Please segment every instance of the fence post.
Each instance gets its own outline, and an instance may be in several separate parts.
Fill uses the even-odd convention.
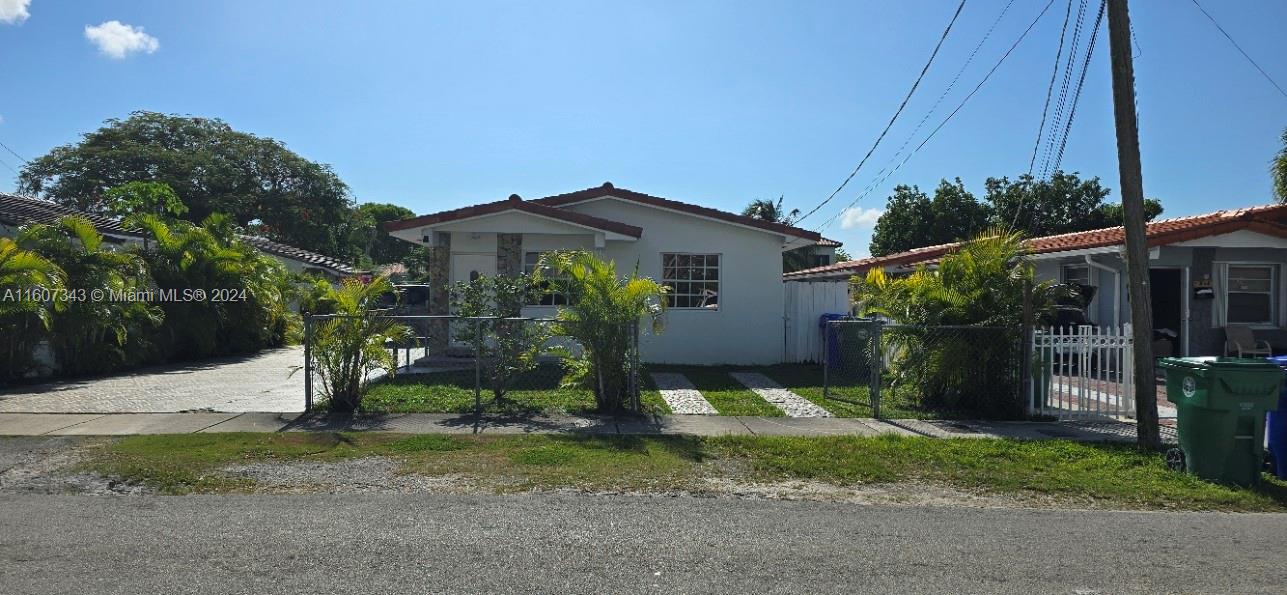
[[[823,366],[823,399],[829,399],[829,375],[830,359],[829,355],[830,351],[829,338],[831,326],[834,321],[826,320],[823,326],[823,348],[822,352]]]
[[[303,316],[304,336],[304,369],[305,412],[311,411],[313,407],[313,393],[312,388],[313,374],[312,351],[313,334],[312,321],[312,314],[306,312]]]
[[[475,416],[482,416],[481,393],[481,344],[485,336],[482,332],[482,325],[475,325],[474,344],[475,374]]]
[[[1032,299],[1032,284],[1029,278],[1023,284],[1021,332],[1021,356],[1020,381],[1021,398],[1027,400],[1026,412],[1031,415],[1035,407],[1035,394],[1032,374],[1033,362],[1033,333],[1034,317]]]
[[[881,396],[883,369],[883,356],[881,348],[883,331],[883,322],[877,321],[873,323],[874,332],[871,339],[870,364],[869,369],[871,370],[869,382],[871,399],[874,419],[881,419]]]

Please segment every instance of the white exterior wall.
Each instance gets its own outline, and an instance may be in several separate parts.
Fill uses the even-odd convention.
[[[565,209],[637,226],[643,229],[642,237],[634,242],[609,241],[601,252],[605,258],[615,261],[619,272],[627,275],[638,263],[640,275],[661,281],[661,254],[666,251],[721,255],[720,306],[718,310],[672,309],[667,310],[665,331],[656,337],[644,332],[641,338],[641,349],[645,361],[663,363],[709,364],[769,364],[782,362],[784,357],[784,292],[781,249],[784,237],[780,235],[613,199],[604,199],[569,206]]]

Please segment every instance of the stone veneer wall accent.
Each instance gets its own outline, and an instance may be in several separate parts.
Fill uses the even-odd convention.
[[[451,245],[449,233],[435,232],[435,244],[428,249],[428,261],[427,266],[429,290],[429,315],[450,314],[450,261]],[[427,350],[430,355],[445,355],[449,342],[449,323],[445,320],[430,320],[428,326]]]
[[[519,276],[523,271],[522,234],[514,233],[497,233],[497,274],[505,276]]]

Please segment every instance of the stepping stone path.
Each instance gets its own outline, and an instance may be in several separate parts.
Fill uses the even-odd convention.
[[[831,413],[808,400],[788,390],[762,374],[750,372],[731,372],[730,375],[762,398],[780,409],[789,417],[832,417]]]
[[[683,374],[655,372],[651,376],[661,395],[671,409],[674,414],[699,415],[718,415],[718,411],[712,406]]]

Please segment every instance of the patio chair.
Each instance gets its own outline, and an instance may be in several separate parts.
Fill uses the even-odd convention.
[[[1225,329],[1226,338],[1225,351],[1226,356],[1235,355],[1239,357],[1253,357],[1258,356],[1267,357],[1272,355],[1271,345],[1265,340],[1256,340],[1253,330],[1249,327],[1242,325],[1227,325]]]

